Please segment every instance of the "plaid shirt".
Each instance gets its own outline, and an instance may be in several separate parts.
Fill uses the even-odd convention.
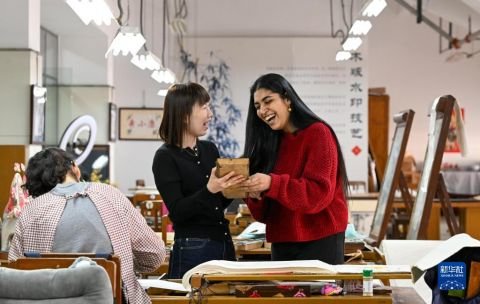
[[[91,183],[81,195],[86,195],[93,201],[105,226],[111,241],[114,253],[120,257],[121,265],[121,275],[124,286],[124,294],[130,303],[151,303],[150,299],[139,284],[134,272],[150,272],[156,270],[165,259],[165,250],[163,242],[146,223],[145,219],[141,215],[132,205],[128,199],[117,189],[109,185],[98,183]],[[24,252],[34,251],[42,253],[51,252],[56,228],[66,204],[66,198],[62,196],[56,196],[49,192],[29,202],[17,222],[15,234],[12,241],[9,253],[9,260],[14,260],[23,256]]]

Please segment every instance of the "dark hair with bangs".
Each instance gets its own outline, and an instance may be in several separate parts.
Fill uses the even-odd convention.
[[[244,156],[250,158],[250,172],[270,173],[273,169],[276,162],[280,145],[282,131],[278,130],[273,130],[257,116],[257,111],[254,104],[254,93],[259,89],[266,89],[278,94],[284,99],[288,99],[291,103],[290,121],[297,129],[303,129],[316,122],[320,122],[327,126],[335,140],[337,148],[337,156],[338,160],[337,177],[341,178],[345,198],[348,198],[348,179],[343,155],[337,138],[335,133],[330,125],[320,118],[310,109],[306,105],[301,99],[288,81],[282,75],[271,73],[259,77],[250,88],[250,98],[246,126],[246,134]]]
[[[29,195],[35,198],[36,197],[46,193],[53,189],[57,184],[62,183],[67,175],[71,171],[74,164],[74,158],[67,152],[59,148],[48,148],[37,153],[31,158],[29,159],[25,174],[26,176],[26,182],[24,186],[28,191]]]
[[[187,132],[188,126],[188,118],[191,114],[194,106],[197,102],[201,106],[210,101],[210,97],[207,91],[199,84],[191,82],[184,84],[173,84],[168,90],[164,103],[164,111],[162,121],[159,130],[159,136],[166,144],[177,146],[181,148],[183,143],[183,135]]]

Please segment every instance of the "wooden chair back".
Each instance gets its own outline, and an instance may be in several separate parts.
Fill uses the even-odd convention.
[[[168,226],[171,225],[172,225],[172,223],[168,215],[163,215],[161,219],[161,227],[162,239],[165,245],[166,243],[167,245],[167,236]]]
[[[163,215],[163,200],[145,200],[133,204],[138,209],[149,225],[155,232],[161,232],[161,219]]]
[[[20,258],[7,264],[6,267],[23,270],[48,269],[68,268],[78,257],[89,257],[106,270],[112,285],[114,303],[118,304],[122,304],[122,289],[120,261],[119,257],[115,255],[98,255],[90,253],[41,253],[43,254],[38,254],[27,257]]]

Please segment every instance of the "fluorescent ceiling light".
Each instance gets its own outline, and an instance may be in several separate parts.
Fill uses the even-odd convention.
[[[92,21],[93,21],[98,25],[106,24],[107,25],[111,24],[112,19],[115,19],[109,7],[104,0],[66,0],[67,4],[70,6],[83,22],[87,25]]]
[[[358,49],[358,48],[362,43],[362,42],[361,38],[357,37],[348,37],[346,41],[343,44],[343,50],[346,51],[353,51]]]
[[[371,22],[367,20],[356,20],[352,26],[349,32],[350,34],[357,35],[365,35],[368,33],[372,26]]]
[[[160,83],[164,83],[171,84],[175,82],[175,76],[173,72],[170,69],[166,68],[163,67],[163,68],[154,71],[151,75],[151,77]]]
[[[386,1],[384,0],[370,0],[362,11],[362,16],[373,17],[371,16],[377,17],[383,10],[387,5]]]
[[[124,57],[129,54],[136,55],[137,53],[145,43],[146,41],[145,39],[139,31],[138,28],[132,27],[121,27],[120,30],[112,42],[109,48],[105,54],[106,58],[111,51],[115,57],[121,53]]]
[[[336,55],[336,61],[343,61],[347,60],[351,58],[351,53],[347,51],[338,51]]]
[[[152,70],[157,70],[161,68],[161,63],[160,59],[151,52],[148,51],[144,54],[138,54],[132,57],[131,62],[132,63],[139,68],[143,70],[148,69],[154,71]]]

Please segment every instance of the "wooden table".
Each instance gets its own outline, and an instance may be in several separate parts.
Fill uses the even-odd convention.
[[[477,239],[480,239],[480,200],[478,199],[451,199],[452,207],[457,211],[460,216],[460,226],[462,231]],[[441,202],[435,200],[432,205],[431,214],[427,230],[427,239],[432,240],[440,240],[440,234]],[[356,198],[349,201],[352,211],[369,212],[374,213],[377,204],[377,200]],[[394,201],[394,208],[403,208],[404,204],[403,201]]]
[[[282,298],[278,297],[264,298],[238,298],[234,296],[212,296],[206,297],[200,302],[196,302],[194,303],[242,304],[251,304],[255,303],[268,304],[286,303],[297,304],[297,303],[306,304],[322,303],[326,304],[345,303],[367,303],[386,304],[390,303],[399,304],[423,304],[424,302],[412,287],[393,287],[393,291],[392,295],[376,295],[372,297],[364,297],[360,295],[330,296],[315,296],[304,298]],[[185,304],[190,303],[190,298],[183,296],[179,296],[151,295],[152,304],[161,304],[165,303],[180,304]]]
[[[460,229],[474,238],[480,239],[480,200],[457,200],[451,200],[452,207],[459,212],[459,217]],[[440,228],[441,208],[441,204],[438,200],[433,202],[427,232],[427,240],[440,240]],[[395,202],[394,207],[402,206],[404,202]]]

